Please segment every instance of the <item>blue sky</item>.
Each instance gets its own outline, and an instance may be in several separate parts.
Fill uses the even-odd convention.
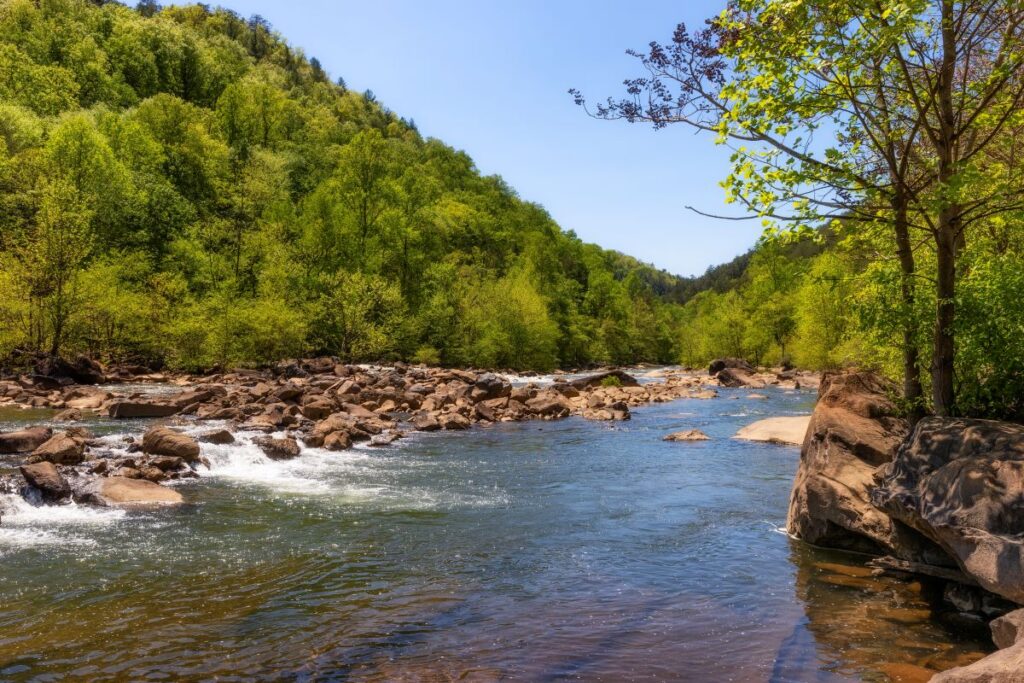
[[[372,89],[378,100],[400,115],[415,120],[421,132],[468,152],[484,174],[500,174],[526,199],[543,205],[564,228],[573,230],[583,239],[616,249],[681,275],[697,274],[750,248],[760,233],[759,222],[716,221],[686,211],[687,204],[716,213],[727,213],[718,183],[728,172],[728,149],[715,146],[711,138],[680,127],[656,131],[644,125],[592,120],[574,104],[566,89],[577,86],[592,100],[622,92],[622,79],[639,74],[635,60],[623,54],[627,47],[642,48],[652,39],[667,40],[679,20],[695,26],[721,10],[725,0],[646,1],[522,0],[500,2],[487,0],[344,0],[226,0],[222,4],[245,16],[261,14],[295,46],[318,58],[333,78],[341,75],[352,89]]]

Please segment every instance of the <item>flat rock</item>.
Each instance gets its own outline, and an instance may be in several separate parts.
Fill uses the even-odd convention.
[[[101,506],[135,506],[158,505],[176,505],[184,502],[182,495],[177,491],[143,479],[136,479],[118,476],[96,478],[76,492],[75,501]]]
[[[125,400],[112,402],[108,409],[108,416],[115,419],[138,418],[157,418],[170,416],[176,414],[181,409],[176,405],[158,402]]]
[[[761,420],[746,426],[739,430],[734,438],[743,440],[792,445],[802,445],[811,419],[810,415],[805,416],[797,416],[777,417]]]

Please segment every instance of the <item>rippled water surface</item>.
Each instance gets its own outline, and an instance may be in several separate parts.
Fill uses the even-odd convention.
[[[799,449],[731,440],[736,429],[763,416],[810,412],[813,394],[772,392],[766,401],[727,390],[715,401],[686,400],[640,408],[629,423],[605,425],[574,418],[559,422],[506,424],[464,432],[417,435],[387,449],[360,448],[338,454],[309,449],[293,462],[270,462],[243,437],[238,445],[203,447],[214,467],[199,480],[179,486],[190,504],[177,510],[130,512],[76,507],[36,508],[10,496],[0,529],[0,680],[316,680],[445,681],[451,680],[924,681],[933,671],[976,659],[987,646],[938,609],[931,585],[870,577],[857,557],[814,551],[780,533]],[[665,443],[664,433],[698,427],[713,438],[706,443]],[[142,423],[93,424],[113,444]],[[3,427],[48,415],[0,414]]]

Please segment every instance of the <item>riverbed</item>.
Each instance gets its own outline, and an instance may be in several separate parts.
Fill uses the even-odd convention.
[[[991,649],[982,629],[957,621],[927,583],[869,576],[861,557],[812,549],[784,534],[786,510],[799,448],[732,440],[737,429],[762,417],[810,413],[815,393],[767,389],[759,400],[744,390],[721,389],[716,400],[683,400],[637,408],[627,423],[594,423],[577,417],[555,422],[506,423],[464,431],[415,434],[383,450],[363,447],[337,453],[307,448],[296,461],[270,462],[243,432],[235,445],[202,447],[212,466],[197,480],[177,485],[189,504],[177,509],[129,511],[69,506],[40,508],[8,496],[0,530],[0,681],[109,680],[492,681],[925,681],[929,672],[972,661]],[[115,445],[126,434],[140,434],[145,423],[96,420],[88,425]],[[3,413],[0,430],[46,421],[48,413]],[[712,437],[707,442],[662,442],[668,432],[695,428]]]

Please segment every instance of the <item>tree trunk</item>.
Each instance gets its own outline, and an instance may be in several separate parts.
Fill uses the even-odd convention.
[[[910,239],[906,200],[899,195],[893,202],[895,216],[894,225],[897,248],[901,269],[901,302],[905,310],[903,324],[903,398],[911,407],[912,415],[919,417],[922,410],[921,400],[923,395],[920,370],[920,363],[914,318],[916,298],[915,285],[916,266]]]
[[[954,340],[956,261],[956,245],[957,223],[954,213],[958,207],[949,207],[942,212],[936,238],[937,244],[937,299],[932,368],[932,391],[935,414],[941,416],[948,416],[953,413],[955,402],[954,377],[955,345]]]

